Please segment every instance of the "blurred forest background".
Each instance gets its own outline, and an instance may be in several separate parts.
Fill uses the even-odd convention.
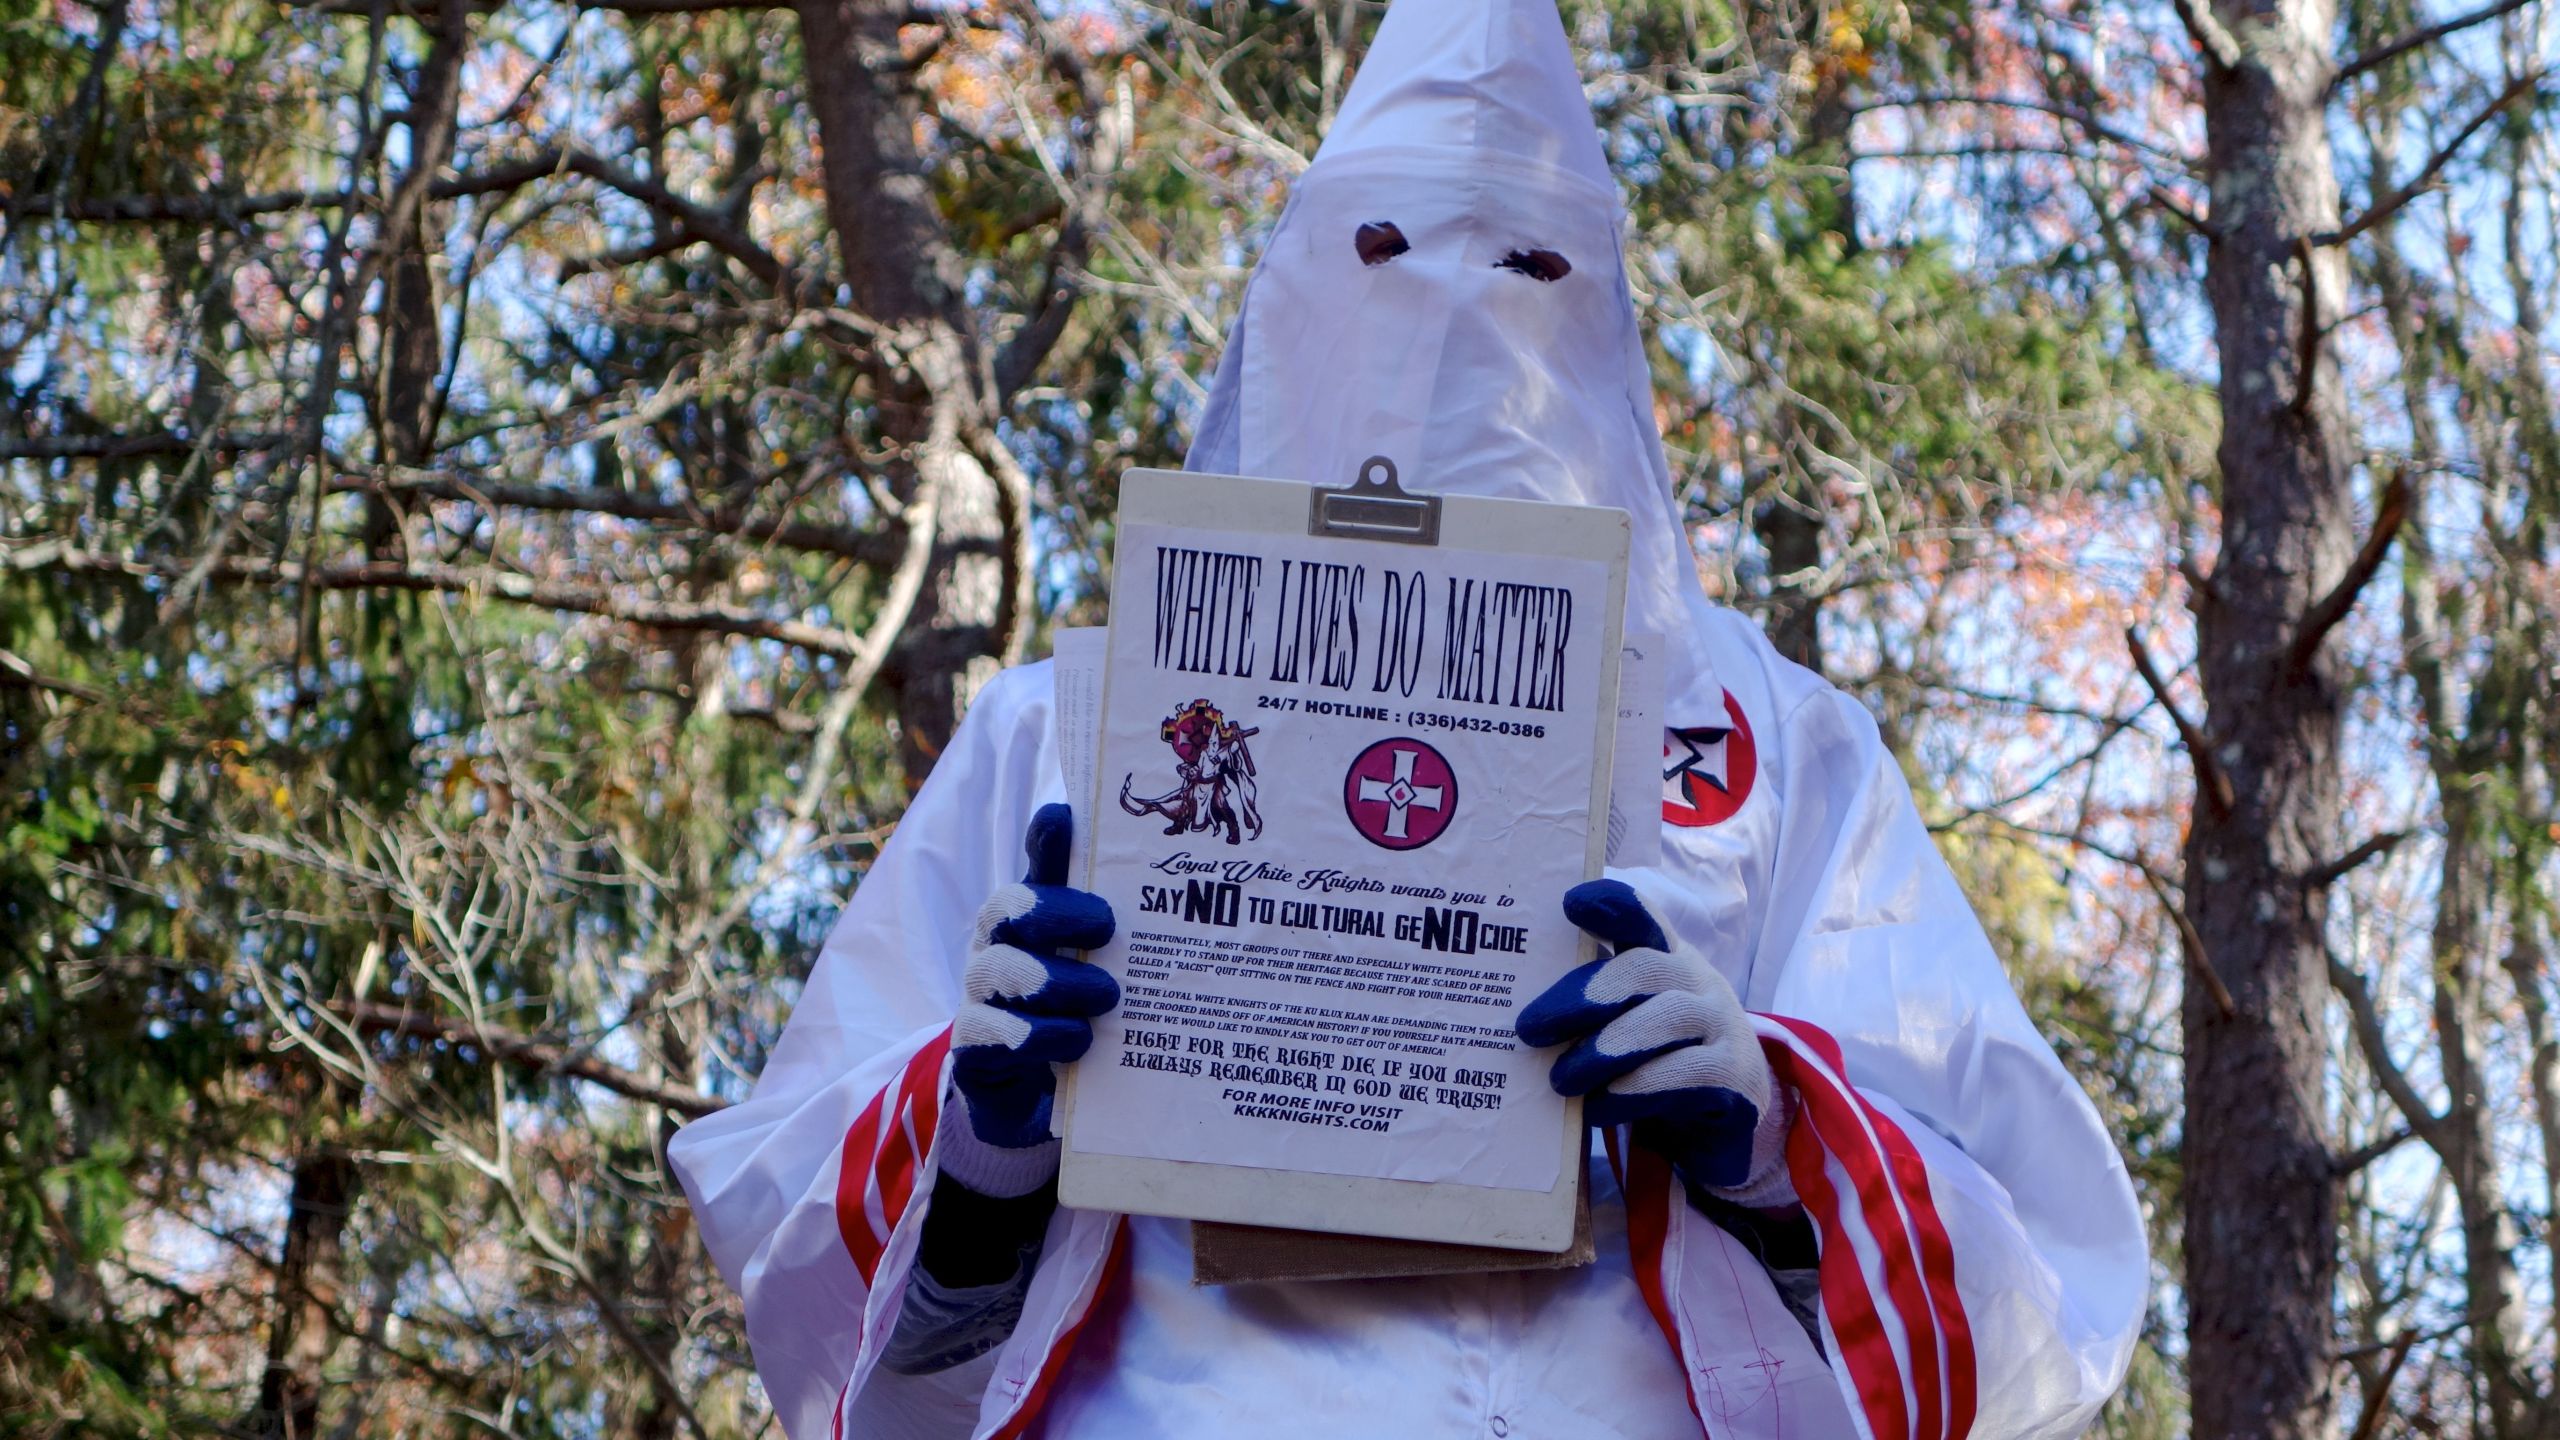
[[[1354,70],[1380,10],[1353,0],[0,0],[0,1433],[747,1437],[770,1432],[739,1328],[661,1159],[669,1133],[746,1092],[821,935],[985,677],[1098,611],[1118,472],[1177,462],[1249,262]],[[2161,1284],[2111,1436],[2527,1437],[2560,1433],[2560,1033],[2552,1013],[2560,636],[2554,0],[1567,0],[1591,95],[1626,183],[1664,431],[1708,586],[1874,710],[2034,1010],[2117,1132],[2152,1216]]]

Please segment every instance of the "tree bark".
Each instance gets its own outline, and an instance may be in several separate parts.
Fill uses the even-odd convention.
[[[2446,833],[2432,937],[2437,1048],[2447,1093],[2447,1111],[2438,1124],[2436,1145],[2456,1200],[2463,1248],[2468,1351],[2487,1399],[2487,1431],[2492,1440],[2525,1440],[2531,1428],[2530,1392],[2514,1341],[2525,1332],[2523,1300],[2513,1255],[2520,1238],[2504,1200],[2488,1077],[2484,1075],[2479,1028],[2485,1012],[2485,925],[2491,901],[2493,836],[2473,787],[2481,777],[2446,765],[2438,771]],[[2460,746],[2450,753],[2460,757],[2472,747]]]
[[[675,1112],[661,1109],[654,1120],[654,1146],[657,1174],[652,1197],[664,1197],[663,1204],[646,1204],[640,1211],[649,1227],[647,1245],[634,1286],[635,1327],[664,1370],[675,1372],[686,1329],[681,1293],[698,1259],[692,1222],[666,1157],[666,1149],[683,1122]],[[660,1061],[670,1078],[689,1077],[699,1059],[686,1031],[687,1013],[699,1008],[699,1002],[664,1007],[654,1029]],[[679,1433],[683,1416],[652,1388],[640,1402],[630,1430],[635,1440],[664,1440]]]
[[[2185,854],[2185,906],[2207,962],[2229,988],[2229,1008],[2195,985],[2184,998],[2186,1129],[2182,1162],[2193,1432],[2226,1440],[2308,1440],[2328,1433],[2333,1407],[2337,1187],[2324,1102],[2327,894],[2306,879],[2341,849],[2340,666],[2324,649],[2299,668],[2285,662],[2303,617],[2343,574],[2357,545],[2350,470],[2357,450],[2338,375],[2318,343],[2341,309],[2345,257],[2306,238],[2336,228],[2340,206],[2324,112],[2336,15],[2332,0],[2219,0],[2200,26],[2209,48],[2203,90],[2216,243],[2209,249],[2207,288],[2219,351],[2221,545],[2218,569],[2196,599],[2208,752],[2197,763],[2228,778],[2229,801],[2201,786]]]
[[[1750,512],[1753,532],[1765,552],[1771,578],[1765,629],[1780,655],[1820,674],[1825,667],[1819,620],[1826,591],[1823,575],[1824,497],[1822,484],[1802,453],[1816,444],[1795,408],[1784,409],[1788,438],[1772,477],[1776,489]],[[1848,163],[1848,142],[1855,113],[1843,77],[1825,78],[1811,105],[1804,134],[1805,194],[1810,211],[1802,227],[1805,246],[1820,244],[1824,235],[1837,235],[1843,256],[1861,251],[1854,169]],[[1821,43],[1810,30],[1799,41],[1809,46]],[[1822,9],[1807,12],[1818,28]]]
[[[284,1242],[276,1282],[277,1303],[259,1394],[245,1427],[251,1435],[276,1440],[310,1440],[320,1434],[319,1411],[325,1380],[324,1367],[337,1341],[332,1324],[345,1284],[344,1230],[361,1182],[355,1161],[336,1150],[321,1149],[303,1156],[294,1167]]]
[[[876,406],[881,437],[896,450],[892,471],[909,500],[929,493],[935,530],[933,564],[893,666],[903,764],[910,786],[919,785],[949,740],[968,697],[996,669],[990,645],[1003,607],[1003,497],[996,480],[970,451],[971,440],[994,445],[992,376],[968,321],[962,294],[965,265],[934,202],[927,165],[915,139],[924,104],[900,50],[899,31],[913,11],[903,0],[801,0],[798,13],[824,156],[828,211],[857,307],[883,330]]]
[[[2525,932],[2513,940],[2504,963],[2517,992],[2531,1050],[2528,1080],[2541,1147],[2540,1188],[2544,1206],[2543,1229],[2546,1276],[2560,1270],[2560,1198],[2560,1034],[2555,1032],[2545,989],[2549,972],[2542,919],[2528,916]],[[2560,1354],[2560,1335],[2545,1336],[2545,1370]],[[2547,1392],[2539,1402],[2539,1415],[2551,1414],[2552,1398]]]
[[[421,466],[433,449],[437,390],[445,363],[434,268],[442,253],[441,206],[431,198],[432,187],[451,157],[458,111],[460,73],[468,37],[467,23],[457,14],[447,14],[448,25],[437,31],[411,96],[409,133],[413,161],[392,199],[397,209],[386,228],[399,242],[387,261],[384,301],[379,428],[385,458],[394,466]],[[375,500],[368,507],[369,540],[377,510],[387,519],[388,507]]]
[[[1770,590],[1765,628],[1775,649],[1785,658],[1820,674],[1824,668],[1820,634],[1822,535],[1819,488],[1794,464],[1783,464],[1777,479],[1779,490],[1752,510],[1753,531],[1768,557]]]

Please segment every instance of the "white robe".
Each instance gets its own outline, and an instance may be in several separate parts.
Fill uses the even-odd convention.
[[[1715,824],[1665,824],[1662,868],[1624,872],[1670,929],[1720,965],[1753,1012],[1777,1078],[1797,1099],[1789,1169],[1821,1241],[1821,1348],[1817,1351],[1743,1246],[1690,1208],[1659,1158],[1613,1143],[1626,1177],[1594,1161],[1599,1264],[1573,1271],[1424,1280],[1192,1287],[1183,1223],[1059,1210],[1016,1332],[997,1352],[937,1377],[899,1377],[876,1365],[901,1305],[937,1169],[932,1144],[947,1094],[947,1037],[972,918],[988,893],[1019,876],[1022,832],[1037,806],[1061,798],[1046,663],[1012,670],[987,687],[833,931],[752,1099],[686,1127],[670,1150],[716,1264],[742,1295],[759,1374],[792,1440],[839,1436],[1344,1437],[1572,1436],[2018,1440],[2078,1434],[2121,1379],[2143,1312],[2148,1267],[2142,1223],[2119,1156],[2088,1101],[2029,1022],[1861,707],[1775,653],[1745,619],[1698,603],[1697,664],[1669,702],[1672,727],[1749,726],[1703,760],[1743,803]]]

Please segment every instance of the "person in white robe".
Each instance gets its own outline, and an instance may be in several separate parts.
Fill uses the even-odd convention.
[[[1057,1208],[1045,1086],[1081,1020],[1117,993],[1078,987],[1071,951],[1109,918],[1074,910],[1076,892],[1020,884],[1035,814],[1064,800],[1047,662],[991,681],[834,928],[751,1099],[688,1125],[669,1149],[711,1254],[742,1298],[759,1376],[790,1437],[1605,1436],[1740,1440],[2010,1440],[2079,1434],[2122,1379],[2144,1311],[2149,1268],[2143,1224],[2121,1160],[2092,1107],[2026,1016],[1865,711],[1703,595],[1663,456],[1621,248],[1624,216],[1553,0],[1394,0],[1335,122],[1268,241],[1229,339],[1187,468],[1339,485],[1384,454],[1412,488],[1621,507],[1635,519],[1626,628],[1668,636],[1661,859],[1574,916],[1615,951],[1523,1030],[1574,1055],[1601,1120],[1589,1165],[1599,1260],[1581,1268],[1406,1280],[1193,1286],[1185,1223]],[[1053,984],[1078,998],[1024,1020],[1013,1001]],[[1064,844],[1051,816],[1032,848]]]

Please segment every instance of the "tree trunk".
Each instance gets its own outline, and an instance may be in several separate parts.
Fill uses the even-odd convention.
[[[2456,1200],[2463,1248],[2467,1346],[2486,1398],[2491,1440],[2524,1440],[2530,1429],[2529,1393],[2512,1338],[2524,1334],[2525,1320],[2514,1252],[2520,1238],[2504,1202],[2488,1078],[2483,1072],[2479,1025],[2485,1013],[2485,925],[2490,901],[2491,853],[2495,843],[2472,787],[2482,777],[2446,767],[2438,772],[2446,833],[2431,946],[2434,963],[2434,1013],[2448,1109],[2437,1125],[2436,1145]]]
[[[2306,239],[2338,226],[2339,197],[2324,116],[2335,14],[2331,0],[2225,0],[2212,8],[2224,55],[2208,64],[2204,85],[2214,228],[2206,278],[2219,352],[2221,547],[2217,571],[2197,599],[2200,676],[2208,708],[2195,814],[2185,852],[2185,904],[2203,955],[2229,992],[2228,1010],[2207,986],[2189,985],[2185,1000],[2183,1191],[2193,1433],[2223,1440],[2307,1440],[2327,1434],[2333,1407],[2336,1183],[2324,1102],[2327,896],[2309,878],[2342,844],[2339,667],[2322,651],[2301,667],[2286,658],[2306,611],[2342,576],[2354,546],[2353,439],[2337,374],[2304,335],[2322,336],[2340,311],[2345,256]]]
[[[2541,1150],[2538,1185],[2544,1205],[2543,1226],[2546,1278],[2560,1271],[2560,1034],[2555,1032],[2545,989],[2549,973],[2543,918],[2529,915],[2506,955],[2505,966],[2518,995],[2531,1052],[2528,1080]],[[2560,1360],[2560,1334],[2545,1334],[2545,1367]],[[2551,1414],[2552,1396],[2547,1392],[2538,1403],[2537,1418]]]
[[[967,699],[990,674],[1005,589],[1000,548],[1004,504],[1001,489],[968,445],[1000,443],[992,434],[992,381],[962,305],[963,262],[933,201],[927,166],[914,138],[923,103],[901,55],[897,33],[913,9],[901,0],[802,0],[798,11],[823,150],[828,212],[858,309],[886,331],[876,404],[882,438],[895,446],[906,495],[930,494],[936,531],[931,571],[888,673],[896,686],[902,761],[911,787],[920,783],[949,740]]]
[[[694,1227],[666,1157],[666,1147],[682,1126],[682,1117],[661,1108],[654,1120],[656,1179],[652,1196],[665,1198],[663,1204],[642,1203],[637,1213],[647,1216],[648,1242],[634,1285],[633,1321],[642,1339],[664,1370],[676,1374],[685,1333],[683,1291],[698,1259]],[[667,1005],[654,1029],[663,1075],[677,1083],[690,1083],[698,1057],[686,1034],[686,1023],[701,1002]],[[654,1385],[644,1392],[631,1423],[631,1440],[667,1440],[679,1433],[683,1415]]]
[[[1753,531],[1767,555],[1770,574],[1768,613],[1763,624],[1775,649],[1784,657],[1818,673],[1824,668],[1819,625],[1821,601],[1822,531],[1819,488],[1793,464],[1783,464],[1777,479],[1779,490],[1752,510]]]
[[[244,1428],[252,1435],[280,1440],[308,1440],[319,1435],[319,1407],[325,1380],[324,1367],[337,1341],[333,1321],[344,1286],[344,1232],[361,1180],[354,1160],[335,1151],[323,1150],[304,1155],[295,1165],[283,1249],[277,1274],[275,1314],[258,1398]]]
[[[1799,413],[1791,406],[1784,409],[1788,437],[1773,473],[1774,491],[1751,511],[1752,530],[1767,556],[1771,584],[1764,629],[1782,656],[1820,674],[1824,670],[1819,618],[1826,591],[1822,547],[1825,527],[1823,486],[1803,455],[1816,442],[1805,430]],[[1826,235],[1836,235],[1843,256],[1860,252],[1854,168],[1849,165],[1849,136],[1855,116],[1843,77],[1835,75],[1823,81],[1808,111],[1802,156],[1808,167],[1803,186],[1809,213],[1801,229],[1804,248],[1822,244]],[[1807,16],[1818,29],[1825,13],[1819,6]],[[1800,43],[1819,44],[1818,38],[1809,32]]]
[[[468,39],[467,13],[447,0],[411,93],[408,128],[412,160],[389,199],[390,214],[384,227],[385,252],[377,258],[384,275],[374,409],[381,461],[394,466],[421,466],[431,454],[444,357],[434,267],[443,249],[439,223],[446,206],[429,201],[429,190],[451,156],[458,113],[459,79]],[[363,540],[368,555],[385,560],[405,559],[406,548],[395,511],[381,494],[368,492],[363,498]]]

